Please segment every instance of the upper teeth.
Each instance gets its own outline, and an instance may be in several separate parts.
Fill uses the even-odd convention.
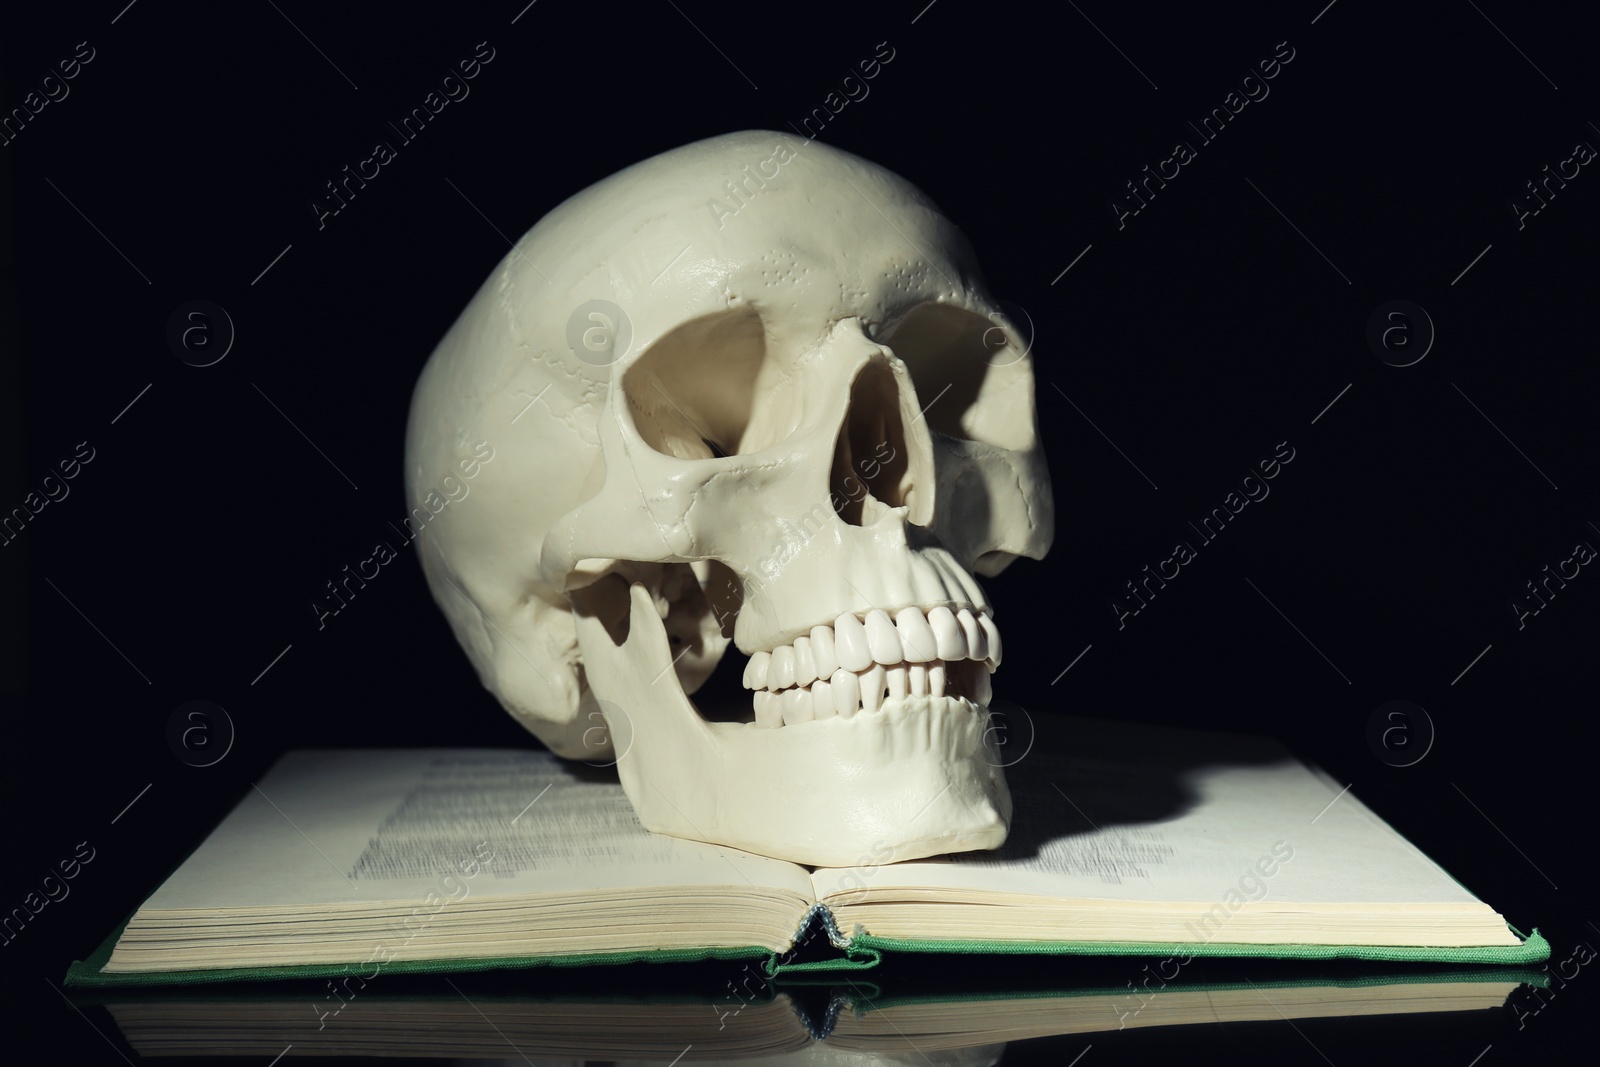
[[[1000,635],[986,612],[940,606],[929,610],[909,605],[891,617],[883,609],[871,609],[863,618],[844,612],[830,625],[819,625],[792,643],[752,654],[744,672],[743,684],[754,691],[755,725],[778,726],[879,708],[886,696],[892,701],[911,696],[944,697],[947,684],[957,682],[950,670],[961,661],[980,661],[986,669],[960,673],[969,698],[982,705],[988,701],[987,674],[997,670],[1002,658]]]

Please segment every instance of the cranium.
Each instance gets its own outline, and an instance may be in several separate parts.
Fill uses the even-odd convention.
[[[1053,538],[1053,503],[1037,432],[1028,346],[987,292],[967,241],[922,192],[889,171],[839,150],[783,134],[747,131],[702,141],[643,161],[578,193],[542,218],[499,265],[431,356],[416,389],[408,431],[406,480],[428,584],[486,686],[509,711],[560,756],[615,761],[626,793],[648,829],[817,865],[880,863],[1000,845],[1007,833],[1011,803],[989,726],[989,674],[1002,659],[991,608],[973,575],[994,575],[1019,555],[1040,558]],[[690,702],[733,640],[752,696],[733,716]]]

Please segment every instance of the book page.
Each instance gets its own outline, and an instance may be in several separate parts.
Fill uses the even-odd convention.
[[[1135,902],[1218,903],[1231,892],[1248,902],[1347,904],[1456,904],[1478,908],[1477,899],[1356,800],[1267,739],[1069,717],[1039,718],[1034,747],[1006,773],[1015,803],[1011,834],[1002,849],[885,866],[815,871],[813,880],[819,900],[845,904],[869,900],[964,899],[993,894]]]
[[[729,886],[767,897],[777,888],[811,899],[805,868],[727,848],[648,833],[640,824],[614,773],[560,760],[546,752],[506,750],[348,750],[289,752],[140,910],[366,905],[377,901],[414,900],[430,893],[452,899],[469,880],[472,898],[530,894],[575,893],[668,887]]]

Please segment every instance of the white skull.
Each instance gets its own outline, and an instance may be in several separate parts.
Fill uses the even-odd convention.
[[[819,866],[880,863],[1000,845],[1011,806],[989,724],[989,679],[1002,651],[990,608],[972,574],[994,575],[1018,555],[1041,557],[1053,539],[1053,505],[1036,423],[1030,353],[989,295],[967,241],[919,190],[887,170],[839,150],[778,133],[746,132],[709,139],[648,159],[592,186],[555,208],[517,243],[434,352],[417,385],[408,429],[407,484],[428,583],[488,690],[558,755],[617,761],[621,783],[649,829]],[[730,716],[688,700],[722,658],[730,637],[748,657],[743,681],[757,692]]]

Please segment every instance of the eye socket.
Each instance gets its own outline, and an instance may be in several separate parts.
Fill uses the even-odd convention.
[[[723,458],[746,451],[744,446],[759,378],[767,359],[765,328],[754,309],[738,309],[686,322],[660,338],[628,368],[622,386],[637,430],[649,447],[662,454],[685,459]]]
[[[925,303],[913,308],[889,328],[883,343],[907,365],[929,428],[949,437],[1019,451],[1033,448],[1037,438],[1032,402],[1033,379],[1027,341],[998,313],[988,316],[949,304]]]

